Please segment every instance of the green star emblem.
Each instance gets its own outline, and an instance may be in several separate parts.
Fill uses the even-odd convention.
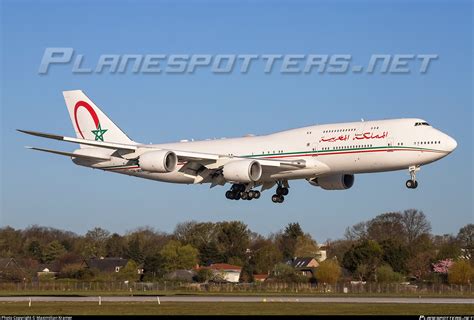
[[[98,130],[94,130],[90,131],[95,135],[95,141],[104,141],[104,140],[103,136],[106,131],[108,131],[108,129],[102,129],[100,124],[99,122],[97,129]]]

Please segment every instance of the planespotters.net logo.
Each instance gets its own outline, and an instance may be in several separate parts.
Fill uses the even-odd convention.
[[[439,55],[432,53],[406,53],[392,54],[374,53],[367,57],[357,58],[348,53],[336,54],[304,53],[294,54],[263,53],[259,54],[116,54],[103,54],[96,56],[86,56],[80,53],[76,53],[73,48],[45,48],[38,71],[41,76],[54,71],[65,70],[75,74],[156,74],[177,74],[186,75],[205,72],[216,74],[245,74],[259,72],[266,74],[274,73],[303,75],[314,74],[318,75],[335,74],[426,74],[435,61],[439,60]]]

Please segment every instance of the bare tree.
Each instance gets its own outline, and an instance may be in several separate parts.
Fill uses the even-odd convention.
[[[472,224],[468,224],[460,229],[458,234],[457,237],[464,249],[469,249],[467,250],[473,251],[474,249],[474,224],[470,223]]]
[[[431,230],[431,226],[424,213],[415,209],[410,209],[404,211],[402,215],[401,222],[404,228],[407,240],[407,244],[410,245],[420,236],[424,234],[429,234]]]
[[[404,227],[402,223],[402,214],[399,212],[390,212],[388,213],[380,214],[368,222],[367,232],[369,239],[375,240],[380,243],[380,242],[391,239],[405,239],[405,232]]]
[[[198,223],[195,221],[185,221],[187,222],[178,223],[175,228],[173,234],[176,239],[182,243],[191,243],[192,241],[193,233],[195,228]]]
[[[344,237],[348,240],[351,241],[355,241],[368,238],[367,237],[367,229],[368,225],[367,222],[359,222],[351,227],[347,227],[345,231]]]
[[[106,230],[99,227],[95,227],[94,229],[89,230],[86,234],[84,238],[84,243],[83,254],[87,257],[98,257],[105,256],[106,252],[106,242],[110,236],[110,232]]]
[[[326,243],[328,245],[327,254],[327,258],[331,259],[335,258],[339,261],[342,261],[344,254],[350,249],[352,244],[353,244],[353,241],[349,240],[339,239],[341,240],[337,240],[331,241],[327,240]]]

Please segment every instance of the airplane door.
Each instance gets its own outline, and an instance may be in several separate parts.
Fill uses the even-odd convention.
[[[366,124],[363,120],[359,123],[356,133],[361,134],[363,134],[365,132],[366,126]],[[359,164],[360,166],[360,153],[354,153],[354,162]],[[354,141],[355,144],[357,144],[357,141]]]
[[[387,139],[387,145],[389,148],[388,152],[392,152],[394,151],[389,149],[394,148],[394,143],[395,145],[394,138],[391,137]]]
[[[315,137],[317,139],[314,139],[311,145],[311,150],[312,156],[318,156],[318,152],[316,151],[319,151],[319,138]]]

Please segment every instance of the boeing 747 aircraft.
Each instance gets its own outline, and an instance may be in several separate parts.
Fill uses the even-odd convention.
[[[410,177],[405,187],[413,189],[419,185],[415,175],[422,165],[428,164],[447,156],[458,146],[453,138],[428,124],[425,120],[412,118],[316,125],[259,136],[247,136],[238,138],[195,141],[147,145],[133,141],[114,123],[80,90],[62,92],[76,133],[76,138],[32,131],[18,130],[21,132],[41,137],[79,144],[80,148],[72,152],[60,151],[33,147],[29,148],[70,157],[75,164],[97,169],[165,182],[191,184],[209,183],[211,187],[230,183],[232,187],[225,193],[226,199],[239,200],[259,199],[262,191],[277,187],[271,198],[274,203],[282,203],[289,192],[289,180],[305,179],[312,185],[328,190],[343,190],[353,187],[355,174],[402,170],[408,170]]]

